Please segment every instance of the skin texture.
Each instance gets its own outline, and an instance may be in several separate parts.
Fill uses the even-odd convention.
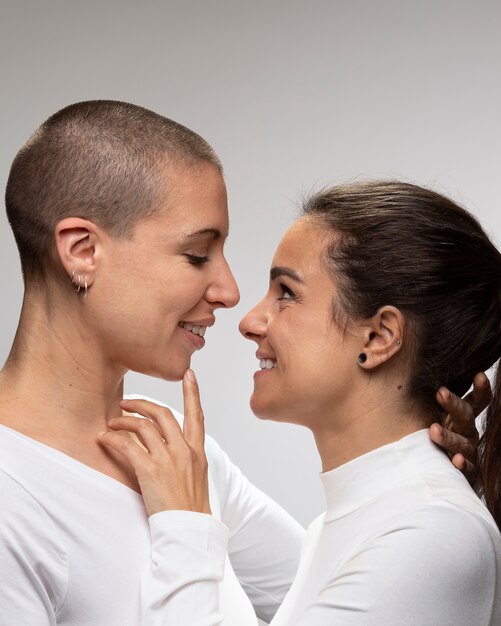
[[[139,412],[154,421],[159,409],[144,405],[123,405],[123,378],[128,368],[170,380],[181,379],[200,343],[178,327],[181,321],[213,323],[216,309],[234,306],[239,301],[238,289],[224,257],[223,246],[228,228],[226,189],[221,175],[211,164],[182,169],[166,169],[165,200],[157,214],[137,224],[133,238],[126,240],[115,239],[93,222],[76,217],[64,219],[55,228],[53,253],[57,270],[51,279],[27,285],[19,326],[10,355],[0,374],[0,422],[52,447],[138,491],[150,485],[144,492],[149,510],[155,510],[159,502],[169,507],[206,511],[203,486],[193,489],[194,480],[206,481],[200,455],[190,456],[196,468],[186,471],[186,445],[178,429],[171,441],[183,449],[170,457],[169,464],[180,462],[183,470],[175,473],[181,483],[175,488],[163,479],[154,481],[161,473],[143,471],[144,455],[126,456],[122,436],[116,446],[103,444],[97,433],[119,430],[118,425],[136,434],[135,447],[141,431],[129,422],[110,422],[125,410]],[[449,399],[458,429],[472,419],[470,407],[466,402]],[[458,452],[470,454],[465,438],[458,436],[455,441],[445,441],[452,455]],[[188,255],[208,257],[207,262],[193,266]],[[76,293],[75,285],[87,283],[87,295],[84,301],[85,288]],[[199,229],[207,232],[195,238],[187,237]],[[159,429],[150,430],[161,439],[165,439]],[[154,494],[157,489],[168,489],[169,494]],[[135,448],[127,442],[126,449],[135,452]],[[141,429],[150,427],[142,421]]]
[[[351,327],[347,334],[332,321],[332,303],[335,287],[319,263],[318,244],[321,234],[303,221],[298,221],[280,243],[274,258],[269,290],[264,299],[243,318],[240,328],[244,336],[258,343],[258,358],[276,359],[278,368],[257,374],[251,406],[260,417],[300,423],[313,429],[326,470],[375,446],[423,427],[423,415],[411,413],[401,391],[405,384],[397,360],[404,343],[397,344],[395,337],[403,337],[404,320],[393,307],[385,307],[374,319]],[[202,449],[193,444],[192,423],[201,438],[203,430],[203,414],[196,385],[187,385],[186,378],[183,385],[185,397],[185,419],[184,434],[174,423],[170,433],[165,425],[173,420],[169,410],[147,403],[122,406],[145,416],[151,420],[130,417],[109,422],[109,432],[99,435],[102,443],[125,456],[138,477],[149,513],[178,508],[207,512],[208,501],[199,502],[206,480],[206,461]],[[478,434],[475,428],[475,418],[488,402],[490,387],[484,373],[475,376],[473,392],[462,400],[442,387],[436,397],[449,414],[445,420],[450,430],[436,424],[430,431],[430,437],[445,449],[456,465],[470,465],[474,469]],[[376,375],[378,367],[394,359],[398,366],[385,371],[384,375]],[[363,388],[356,402],[350,389],[354,382]],[[361,346],[369,357],[362,367],[357,359]],[[369,409],[373,402],[387,408],[379,415]],[[399,420],[388,420],[388,415],[398,409],[401,414]],[[286,273],[292,269],[304,282],[299,282]],[[136,435],[140,445],[129,438],[130,432]],[[388,390],[388,375],[395,379]],[[191,494],[191,499],[183,498],[180,493]]]
[[[333,310],[339,311],[339,295],[335,285],[321,262],[321,249],[326,243],[320,227],[303,217],[290,228],[278,246],[272,263],[270,286],[265,298],[245,316],[240,325],[241,333],[258,344],[257,357],[275,360],[276,367],[255,372],[251,409],[258,417],[302,424],[313,431],[325,472],[365,453],[426,426],[428,417],[406,396],[405,355],[405,318],[396,307],[384,306],[371,319],[357,320],[333,319]],[[363,364],[357,360],[360,353],[367,355]]]
[[[136,469],[136,473],[149,515],[166,510],[188,510],[210,514],[208,482],[208,465],[204,447],[205,435],[203,411],[201,407],[197,382],[193,371],[188,368],[183,379],[184,411],[183,430],[169,410],[146,400],[128,400],[121,403],[125,410],[141,414],[149,419],[141,419],[131,416],[118,417],[108,422],[109,431],[100,433],[98,437],[102,444],[123,454]],[[165,485],[162,490],[157,489],[158,484]],[[128,435],[134,433],[136,442]]]
[[[333,320],[333,309],[338,297],[336,286],[321,264],[321,250],[326,243],[320,228],[303,217],[289,229],[278,246],[272,262],[270,286],[265,298],[244,317],[240,324],[241,333],[248,339],[255,341],[258,347],[257,356],[276,360],[276,368],[255,372],[251,408],[258,417],[300,424],[312,429],[322,460],[323,470],[327,471],[389,441],[397,439],[422,427],[420,415],[409,415],[404,399],[401,360],[405,322],[398,310],[388,306],[373,320],[350,322],[347,328]],[[363,352],[368,356],[364,364],[359,364],[358,355]],[[297,275],[297,281],[290,274]]]
[[[216,309],[234,306],[238,302],[239,292],[222,251],[228,228],[226,191],[222,175],[210,164],[166,171],[165,202],[155,215],[137,224],[132,239],[115,239],[96,224],[79,218],[66,218],[55,229],[55,252],[60,269],[51,281],[28,285],[19,326],[10,356],[0,375],[0,422],[49,445],[139,491],[137,476],[121,453],[105,448],[96,441],[96,433],[107,429],[108,420],[122,414],[123,376],[130,369],[172,380],[181,379],[201,341],[179,327],[181,321],[213,323]],[[69,283],[74,271],[88,287],[87,299]],[[207,262],[194,265],[190,256],[208,257]],[[195,237],[189,236],[200,229],[207,232]]]

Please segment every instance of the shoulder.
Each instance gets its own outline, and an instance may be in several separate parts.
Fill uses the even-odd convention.
[[[399,624],[403,623],[428,624],[489,624],[491,616],[499,611],[501,599],[499,595],[501,558],[501,543],[487,523],[480,516],[445,503],[435,503],[410,510],[380,527],[354,549],[349,558],[333,575],[330,583],[323,593],[342,607],[357,606],[362,613],[357,624]],[[366,524],[372,524],[370,517]]]
[[[0,523],[2,540],[9,536],[9,531],[17,538],[25,536],[27,542],[37,543],[42,536],[50,537],[51,541],[56,541],[58,532],[49,512],[38,502],[36,495],[31,493],[4,470],[0,468]]]
[[[7,559],[14,558],[36,567],[36,563],[44,563],[44,567],[50,568],[54,566],[58,569],[66,569],[67,557],[60,532],[47,511],[41,506],[34,495],[30,493],[4,471],[0,469],[0,553]]]
[[[360,546],[361,551],[371,553],[376,560],[386,560],[392,564],[393,573],[397,576],[404,575],[411,580],[414,574],[417,579],[429,576],[432,571],[434,577],[442,577],[442,585],[446,586],[450,583],[466,589],[470,584],[479,585],[482,578],[486,587],[491,586],[501,562],[501,544],[499,532],[477,513],[459,507],[446,502],[437,502],[408,511],[397,517],[385,527],[379,528],[376,535]]]
[[[32,609],[40,616],[41,607],[56,607],[61,606],[66,595],[68,582],[68,555],[58,529],[47,512],[30,493],[3,470],[0,470],[0,567],[3,591],[10,590],[3,596],[5,604],[0,609],[0,622],[3,610],[14,612],[19,608],[18,604],[22,599],[23,615],[28,615]]]

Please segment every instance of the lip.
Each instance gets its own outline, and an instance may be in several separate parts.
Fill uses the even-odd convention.
[[[263,359],[267,359],[271,360],[276,361],[276,356],[272,356],[258,350],[256,353],[256,358],[259,360]]]
[[[253,376],[253,379],[256,380],[263,376],[269,375],[271,372],[275,371],[276,368],[271,368],[273,369],[260,369],[255,372]]]
[[[191,320],[186,319],[180,320],[179,324],[184,323],[188,323],[193,325],[194,326],[201,326],[212,327],[215,323],[215,319],[214,317],[210,317],[210,318]]]

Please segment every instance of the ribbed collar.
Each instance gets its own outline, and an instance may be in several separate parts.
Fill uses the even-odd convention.
[[[444,453],[429,440],[428,429],[423,429],[394,442],[371,451],[333,470],[320,474],[324,489],[327,508],[325,518],[326,522],[344,517],[415,475],[446,468],[450,470],[451,466],[450,462]]]

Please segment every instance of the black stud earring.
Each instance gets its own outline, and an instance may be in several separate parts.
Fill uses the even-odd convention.
[[[367,356],[363,351],[358,357],[358,362],[361,364],[365,363],[367,360]]]

